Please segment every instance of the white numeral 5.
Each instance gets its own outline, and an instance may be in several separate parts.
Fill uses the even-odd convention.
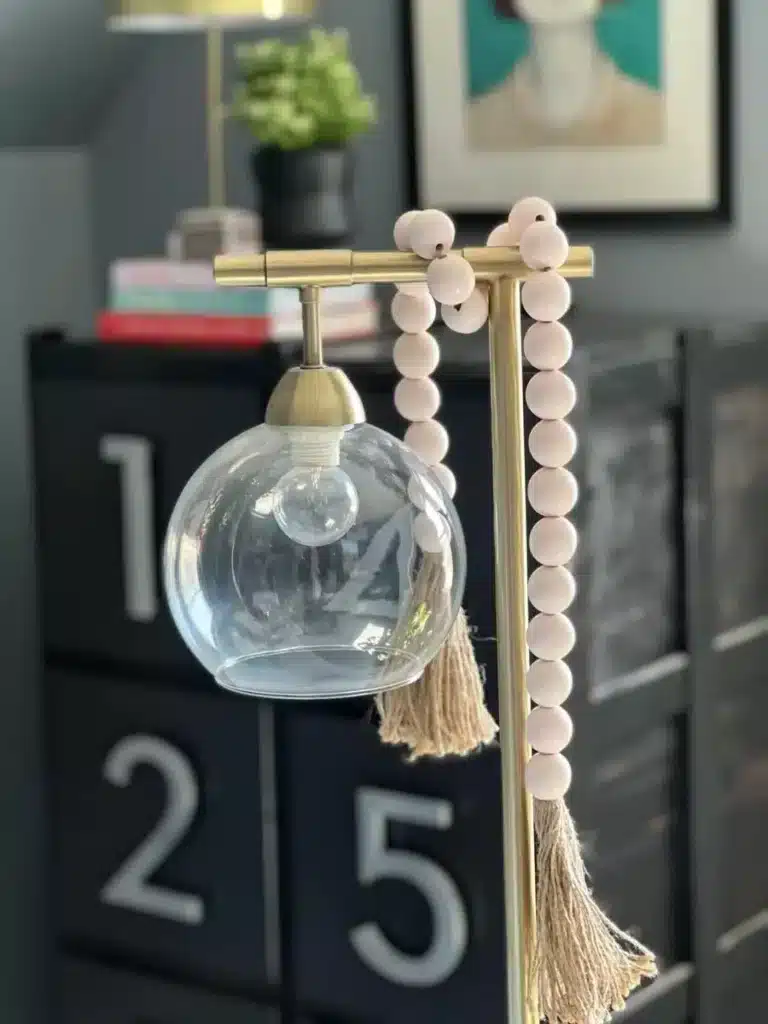
[[[413,885],[427,901],[433,917],[432,943],[424,954],[415,956],[404,953],[388,941],[377,924],[370,922],[359,925],[350,932],[351,943],[361,960],[372,970],[394,984],[413,987],[431,987],[443,983],[458,969],[467,949],[469,928],[467,912],[457,885],[445,869],[427,857],[412,851],[391,849],[388,845],[387,825],[389,821],[445,830],[453,824],[453,808],[449,801],[363,787],[356,794],[358,878],[361,885],[367,886],[383,879],[396,879]]]

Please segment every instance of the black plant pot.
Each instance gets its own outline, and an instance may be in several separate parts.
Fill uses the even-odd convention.
[[[341,247],[352,234],[353,179],[352,155],[349,149],[313,147],[299,150],[284,150],[274,147],[264,147],[252,153],[252,165],[262,222],[264,247],[287,249]]]

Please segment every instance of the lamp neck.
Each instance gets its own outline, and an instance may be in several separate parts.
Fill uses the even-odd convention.
[[[300,295],[302,307],[303,337],[303,366],[308,367],[319,367],[323,365],[323,353],[320,314],[320,304],[321,288],[316,285],[308,285],[300,288]]]

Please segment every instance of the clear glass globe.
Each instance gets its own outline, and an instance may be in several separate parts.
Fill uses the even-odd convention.
[[[185,643],[221,686],[242,693],[272,698],[311,699],[370,695],[415,681],[443,643],[459,610],[467,570],[463,533],[453,505],[434,474],[405,445],[377,428],[365,424],[341,430],[259,426],[226,443],[199,468],[182,492],[170,521],[164,546],[164,580],[169,609]]]

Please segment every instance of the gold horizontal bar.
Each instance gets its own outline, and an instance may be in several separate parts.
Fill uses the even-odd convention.
[[[217,283],[224,286],[284,287],[319,286],[347,286],[358,283],[398,283],[424,281],[429,262],[415,254],[395,251],[373,252],[360,252],[348,250],[298,250],[239,255],[223,255],[215,258],[214,270]],[[517,248],[493,247],[469,247],[458,251],[471,263],[479,281],[492,282],[502,277],[523,280],[533,273],[523,262]],[[594,274],[594,255],[591,247],[575,246],[570,249],[568,259],[558,272],[569,278],[588,278]]]

